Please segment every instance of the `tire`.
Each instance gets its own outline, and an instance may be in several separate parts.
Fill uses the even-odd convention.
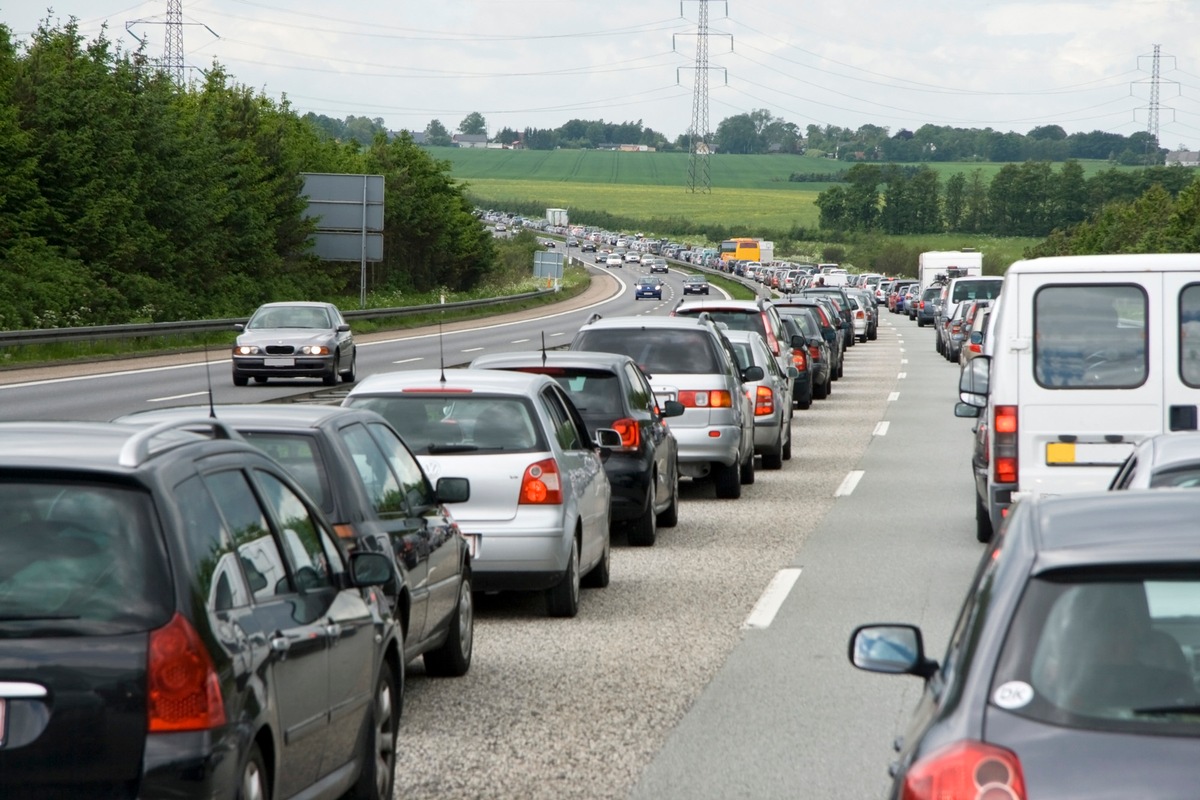
[[[868,335],[868,339],[872,341],[877,340],[878,336],[877,328],[871,331]]]
[[[235,386],[247,386],[249,381],[248,376],[234,371],[232,374],[232,381]]]
[[[828,390],[829,378],[827,377],[826,381],[818,385],[814,385],[813,390],[813,395],[814,399],[825,399],[828,395]]]
[[[919,328],[924,327],[926,323],[918,317],[917,321],[917,325]]]
[[[762,468],[770,470],[777,470],[782,468],[784,443],[783,442],[783,431],[781,426],[778,444],[772,452],[763,453],[762,458]]]
[[[839,379],[843,376],[844,368],[844,359],[839,359],[836,369],[836,375],[834,379]]]
[[[833,389],[833,379],[832,375],[827,381],[825,393],[826,397],[831,396]]]
[[[731,465],[713,464],[712,471],[717,497],[723,499],[736,499],[740,498],[742,491],[738,464]]]
[[[787,441],[784,445],[782,453],[782,457],[784,461],[789,461],[792,457],[792,443],[793,437],[790,430]]]
[[[452,616],[446,641],[437,649],[424,653],[423,660],[427,674],[436,677],[461,677],[469,671],[473,648],[473,631],[474,611],[471,578],[469,572],[464,572],[460,587],[458,600]]]
[[[663,528],[674,528],[678,523],[679,487],[677,468],[674,472],[671,489],[671,500],[667,508],[658,514],[657,519],[657,526]]]
[[[579,572],[579,547],[578,540],[573,537],[566,573],[559,584],[546,590],[545,597],[548,615],[554,617],[574,618],[578,613],[581,578]]]
[[[391,800],[393,796],[400,709],[395,677],[386,661],[382,666],[371,711],[367,716],[364,737],[363,767],[357,782],[346,796],[355,800]]]
[[[342,372],[340,376],[342,381],[346,383],[353,383],[356,379],[356,361],[357,355],[355,350],[352,354],[350,366],[347,370]]]
[[[630,546],[643,547],[653,546],[656,542],[657,522],[657,516],[654,509],[656,504],[656,491],[657,477],[653,474],[650,479],[646,507],[642,515],[634,523],[627,534]]]
[[[271,795],[270,780],[261,751],[257,744],[252,744],[242,771],[241,779],[237,794],[237,800],[267,800]]]
[[[744,485],[751,485],[755,483],[756,476],[755,471],[755,458],[752,451],[750,456],[745,463],[742,464],[739,470],[739,475],[740,483]]]
[[[993,534],[993,528],[989,512],[982,500],[976,492],[976,537],[978,542],[985,543],[990,541]]]
[[[936,350],[938,354],[944,355],[945,351],[942,339],[939,334],[936,340],[935,344]]]
[[[605,533],[605,540],[601,559],[581,580],[581,586],[589,588],[606,588],[610,582],[611,544],[610,524],[606,524],[604,529]]]
[[[322,376],[322,383],[326,386],[331,386],[336,385],[338,378],[337,365],[340,357],[336,352],[333,361],[327,373]]]

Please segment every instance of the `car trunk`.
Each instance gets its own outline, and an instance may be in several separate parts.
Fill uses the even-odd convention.
[[[478,455],[474,454],[418,455],[418,459],[432,482],[443,476],[462,477],[470,480],[471,492],[469,502],[454,504],[453,509],[455,520],[461,524],[476,522],[499,522],[510,521],[516,517],[521,486],[526,469],[533,463],[552,457],[551,452],[526,452]]]

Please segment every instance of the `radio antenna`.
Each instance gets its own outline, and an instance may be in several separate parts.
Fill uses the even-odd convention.
[[[541,333],[541,341],[542,345],[541,349],[542,359],[542,366],[545,367],[546,366],[547,358],[545,338],[545,334],[543,330]]]
[[[205,372],[207,383],[207,390],[210,414],[210,418],[214,419],[216,418],[211,375],[210,363],[208,350],[209,344],[206,342],[204,346],[205,366]]]
[[[441,372],[440,377],[440,382],[444,385],[446,382],[444,358],[443,338],[442,331],[442,316],[444,316],[444,312],[439,313],[438,334],[439,352],[440,368]]]

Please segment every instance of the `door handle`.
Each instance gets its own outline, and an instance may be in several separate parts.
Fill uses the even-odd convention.
[[[281,660],[285,658],[290,649],[290,641],[287,636],[277,630],[269,639],[268,643],[272,652],[278,656]]]
[[[340,638],[342,630],[341,625],[330,620],[325,627],[325,631],[330,640],[335,641]]]

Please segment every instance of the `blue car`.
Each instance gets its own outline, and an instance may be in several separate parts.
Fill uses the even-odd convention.
[[[638,279],[638,281],[635,285],[635,299],[650,298],[662,300],[662,281],[651,276],[646,276]]]

